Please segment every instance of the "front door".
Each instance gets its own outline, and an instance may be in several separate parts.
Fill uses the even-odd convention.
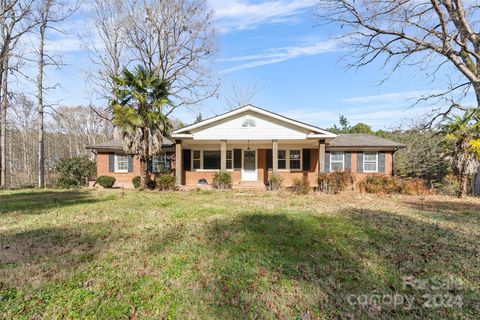
[[[243,153],[243,159],[242,180],[244,181],[257,181],[256,157],[256,151],[254,150],[244,150]]]

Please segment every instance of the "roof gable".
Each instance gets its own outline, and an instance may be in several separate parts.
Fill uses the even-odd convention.
[[[234,139],[238,134],[244,139],[254,140],[282,138],[282,134],[289,139],[304,139],[309,137],[322,138],[331,138],[336,137],[336,135],[320,128],[297,121],[263,109],[250,105],[245,106],[180,129],[174,130],[172,136],[175,137],[181,137],[184,135],[192,135],[193,138],[202,139],[208,138],[209,139],[219,138],[226,139]]]

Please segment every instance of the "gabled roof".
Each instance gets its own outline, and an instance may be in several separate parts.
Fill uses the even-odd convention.
[[[391,148],[402,148],[406,145],[387,139],[378,136],[367,134],[339,134],[337,137],[328,142],[328,147],[346,147],[344,148],[353,147],[369,147],[376,148],[374,147],[382,148],[380,147]]]
[[[290,124],[311,131],[313,135],[318,134],[323,138],[331,138],[336,137],[336,134],[327,131],[318,127],[301,122],[281,115],[258,107],[251,105],[247,105],[219,115],[218,115],[194,124],[181,128],[177,129],[172,132],[172,137],[180,137],[184,134],[188,133],[191,131],[221,120],[230,117],[249,111],[264,115]]]
[[[112,139],[104,142],[89,146],[86,146],[86,149],[100,150],[115,151],[119,151],[123,150],[122,142],[119,140]],[[173,146],[173,142],[165,138],[164,138],[162,142],[162,147],[168,147]]]

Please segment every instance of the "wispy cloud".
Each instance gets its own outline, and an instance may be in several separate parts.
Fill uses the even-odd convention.
[[[241,56],[234,57],[221,60],[221,62],[246,62],[222,70],[221,73],[229,73],[241,70],[253,68],[261,66],[285,61],[303,56],[311,56],[328,52],[333,52],[341,50],[340,41],[331,39],[331,40],[320,41],[313,43],[304,45],[275,48],[266,50],[264,53],[260,54]]]
[[[387,93],[375,95],[361,96],[353,97],[342,99],[342,102],[347,103],[364,103],[362,104],[376,103],[388,101],[391,103],[394,102],[404,102],[408,100],[418,99],[442,92],[439,90],[424,90],[422,91],[411,91],[401,92]]]
[[[297,15],[301,13],[315,5],[315,0],[271,0],[260,3],[256,3],[246,0],[209,0],[210,6],[214,9],[217,22],[217,27],[220,32],[226,32],[239,30],[252,29],[264,24],[283,23],[290,21]]]

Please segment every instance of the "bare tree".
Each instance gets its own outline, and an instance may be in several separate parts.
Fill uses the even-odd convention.
[[[194,0],[165,0],[163,1],[131,1],[126,31],[127,39],[126,43],[136,63],[144,65],[147,69],[155,71],[159,78],[171,84],[172,106],[166,113],[167,117],[176,108],[183,106],[192,106],[216,94],[217,86],[207,65],[215,50],[215,32],[212,22],[212,13],[208,10],[204,1]]]
[[[399,1],[381,0],[360,1],[350,0],[320,0],[320,17],[329,22],[338,23],[344,32],[342,36],[350,47],[352,61],[350,66],[357,67],[364,66],[376,60],[383,60],[384,66],[391,66],[394,73],[400,66],[410,66],[426,72],[429,78],[434,78],[444,68],[454,69],[446,73],[457,75],[454,79],[448,77],[448,90],[420,99],[438,98],[449,103],[449,109],[436,111],[430,125],[438,119],[442,119],[455,109],[467,109],[459,103],[472,89],[475,94],[477,101],[476,109],[480,106],[480,8],[478,1],[458,0],[403,0]]]
[[[257,82],[255,82],[250,84],[244,89],[239,88],[238,86],[232,83],[231,86],[232,90],[232,94],[229,96],[225,96],[225,100],[229,111],[246,105],[252,102],[253,98],[260,92],[260,88],[258,86]]]
[[[33,4],[35,0],[0,0],[0,19],[1,27],[0,58],[0,82],[1,86],[0,93],[0,156],[0,186],[5,188],[6,184],[7,165],[6,156],[7,116],[7,109],[9,96],[8,81],[8,76],[10,68],[10,60],[15,48],[21,37],[31,30],[36,24],[32,11]]]
[[[44,90],[49,89],[44,86],[44,68],[49,65],[52,65],[58,67],[62,64],[61,57],[55,57],[46,53],[44,49],[46,37],[46,33],[49,28],[55,28],[54,25],[65,20],[76,10],[76,3],[72,7],[68,7],[68,3],[61,0],[42,0],[39,4],[38,13],[39,11],[39,36],[38,59],[37,92],[38,127],[38,187],[42,189],[45,185],[45,166],[44,137],[44,103],[43,98]]]

